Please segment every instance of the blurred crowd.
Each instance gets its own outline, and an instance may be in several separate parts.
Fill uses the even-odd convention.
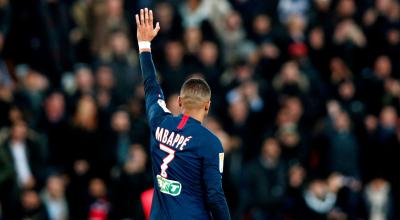
[[[145,219],[140,194],[153,186],[149,150],[149,135],[144,106],[144,96],[137,49],[134,15],[142,7],[151,7],[162,29],[152,44],[153,55],[158,71],[158,77],[166,95],[168,108],[175,114],[179,114],[177,98],[181,84],[189,77],[204,77],[212,88],[212,109],[205,125],[219,137],[225,149],[224,188],[233,219],[270,220],[354,220],[399,220],[400,200],[400,159],[400,1],[396,0],[32,0],[0,0],[0,220],[67,220]]]

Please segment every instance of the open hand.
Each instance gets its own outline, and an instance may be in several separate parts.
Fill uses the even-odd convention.
[[[138,43],[139,42],[144,41],[148,41],[150,42],[157,34],[160,29],[159,22],[157,22],[155,29],[153,26],[153,14],[152,10],[148,10],[147,8],[140,10],[140,15],[136,14],[137,34]]]

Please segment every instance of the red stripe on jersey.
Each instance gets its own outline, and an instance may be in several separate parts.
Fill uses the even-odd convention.
[[[183,116],[177,128],[181,130],[182,129],[183,129],[187,122],[189,118],[189,116],[187,115],[183,115]]]

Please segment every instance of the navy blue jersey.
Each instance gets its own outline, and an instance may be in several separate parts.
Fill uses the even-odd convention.
[[[200,122],[186,115],[173,116],[167,108],[164,99],[162,90],[156,80],[155,69],[150,52],[142,52],[140,55],[140,60],[144,82],[146,108],[146,112],[151,132],[151,147],[152,165],[155,191],[154,193],[150,219],[171,219],[175,220],[180,219],[197,219],[201,220],[210,219],[230,219],[229,211],[223,191],[222,186],[223,156],[223,148],[218,138],[206,128],[202,126]]]

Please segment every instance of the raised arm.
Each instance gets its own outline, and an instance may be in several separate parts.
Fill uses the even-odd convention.
[[[158,21],[154,29],[153,22],[153,11],[146,8],[140,10],[140,15],[136,14],[137,34],[138,43],[139,47],[141,69],[143,77],[144,83],[145,96],[146,108],[146,112],[149,123],[152,130],[154,130],[163,119],[164,115],[165,116],[171,113],[166,107],[162,90],[156,79],[156,70],[152,59],[151,50],[151,42],[157,34],[160,29]]]

